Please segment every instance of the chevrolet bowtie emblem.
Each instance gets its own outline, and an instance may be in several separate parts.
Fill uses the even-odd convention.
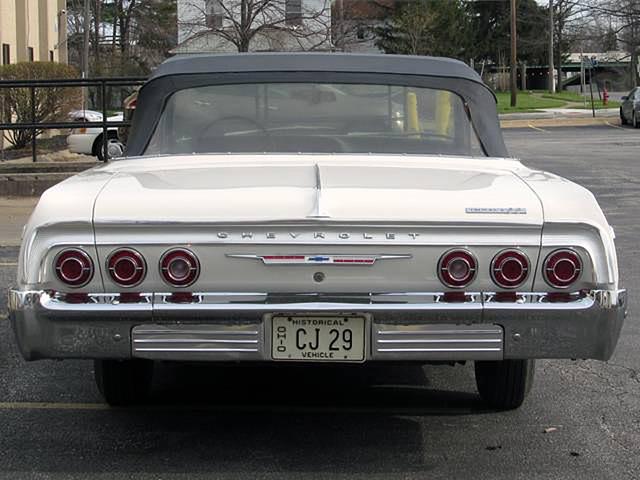
[[[301,254],[275,255],[236,254],[227,254],[226,256],[232,258],[241,258],[261,260],[265,265],[298,265],[321,264],[346,265],[373,265],[377,260],[396,259],[408,259],[413,257],[410,254],[366,255],[342,255],[326,254],[328,255],[316,254],[309,255]]]

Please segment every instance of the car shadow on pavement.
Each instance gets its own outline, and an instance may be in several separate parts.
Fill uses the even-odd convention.
[[[399,473],[421,475],[447,463],[445,452],[454,444],[468,449],[466,436],[459,436],[459,429],[478,421],[476,415],[487,410],[473,389],[473,374],[470,366],[370,365],[240,365],[220,367],[203,364],[164,364],[159,364],[151,398],[146,404],[124,408],[107,408],[95,403],[77,404],[79,408],[4,410],[1,420],[9,426],[0,438],[0,452],[4,452],[0,472],[34,471],[54,473],[70,478],[87,472],[104,473],[119,478],[162,478],[175,474],[180,478],[264,478],[330,478],[360,476],[387,479]],[[472,447],[483,452],[484,443]]]
[[[162,363],[157,365],[152,404],[165,406],[198,405],[214,408],[239,409],[243,410],[312,411],[324,412],[345,410],[354,411],[377,411],[390,414],[410,412],[414,415],[431,415],[443,413],[449,415],[478,413],[487,409],[476,393],[467,392],[470,381],[454,383],[451,389],[441,389],[439,383],[445,383],[448,387],[452,382],[433,382],[431,376],[464,379],[466,372],[462,367],[454,369],[447,366],[424,366],[417,364],[391,365],[318,365],[300,364],[278,365],[266,364],[215,366],[204,364],[188,364]]]
[[[106,429],[104,442],[135,442],[128,445],[129,453],[138,449],[146,451],[140,468],[145,471],[171,472],[172,467],[187,466],[190,472],[222,473],[237,469],[255,474],[277,471],[297,479],[306,473],[381,474],[430,470],[427,436],[449,432],[447,416],[475,414],[486,409],[475,393],[433,389],[421,366],[355,366],[351,368],[301,365],[212,367],[204,364],[187,365],[163,364],[157,370],[157,378],[150,403],[130,408],[114,408],[105,412]],[[157,467],[159,458],[168,470]]]

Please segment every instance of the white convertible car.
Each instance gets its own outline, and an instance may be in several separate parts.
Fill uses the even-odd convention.
[[[109,404],[140,402],[150,390],[154,361],[261,362],[335,362],[347,367],[364,362],[474,362],[479,394],[495,409],[520,407],[531,386],[536,358],[608,359],[614,351],[626,313],[626,293],[620,289],[613,232],[591,192],[554,174],[529,169],[508,156],[497,119],[495,97],[472,69],[455,60],[421,57],[320,54],[247,54],[176,58],[161,65],[140,92],[126,158],[114,160],[62,182],[44,193],[24,232],[16,288],[10,291],[10,317],[20,349],[26,359],[94,358],[97,384]]]

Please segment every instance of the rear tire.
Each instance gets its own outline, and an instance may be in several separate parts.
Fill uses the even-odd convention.
[[[101,134],[95,139],[92,149],[94,157],[95,156],[101,161],[105,161],[104,149],[103,142],[103,135]],[[107,154],[110,158],[116,156],[122,156],[120,155],[110,155],[110,144],[114,143],[119,145],[121,152],[125,150],[118,138],[117,134],[114,132],[109,132],[107,140]]]
[[[95,380],[98,388],[107,403],[112,406],[123,406],[141,403],[149,397],[153,376],[153,361],[136,359],[134,360],[94,360],[94,367]]]
[[[640,128],[640,119],[637,112],[634,111],[632,117],[632,126],[635,128]]]
[[[535,360],[505,360],[501,361],[475,361],[475,367],[476,385],[482,399],[493,408],[501,410],[508,410],[515,409],[521,406],[528,394],[533,383],[535,368]]]

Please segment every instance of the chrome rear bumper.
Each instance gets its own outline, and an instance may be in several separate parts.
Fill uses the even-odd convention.
[[[513,298],[501,298],[493,293],[466,293],[464,298],[450,303],[442,293],[398,293],[350,295],[306,294],[198,293],[186,301],[178,301],[169,293],[144,294],[133,304],[116,294],[93,294],[80,299],[38,291],[10,290],[9,295],[10,317],[21,352],[27,359],[50,358],[125,358],[138,357],[169,360],[256,361],[270,360],[270,318],[272,314],[329,315],[356,313],[366,315],[368,322],[366,360],[496,360],[510,358],[591,358],[605,360],[612,356],[626,313],[626,292],[597,290],[556,301],[544,293],[519,293]]]

